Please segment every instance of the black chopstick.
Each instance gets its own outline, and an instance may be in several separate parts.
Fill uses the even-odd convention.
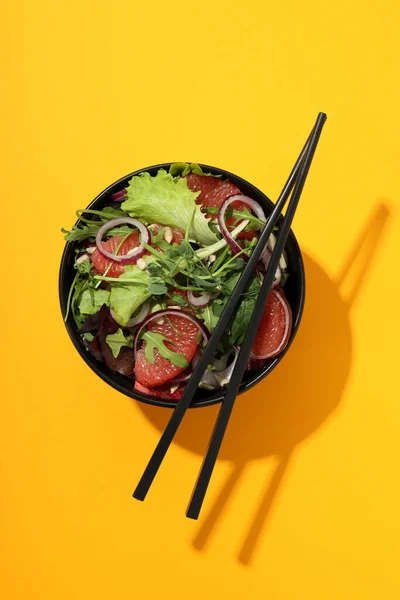
[[[255,267],[289,196],[300,170],[310,139],[309,138],[301,152],[291,173],[252,253],[245,268],[242,273],[230,299],[218,321],[217,325],[206,346],[195,369],[192,374],[181,398],[177,404],[169,421],[148,463],[132,496],[139,500],[144,500],[164,457],[189,406],[205,371],[213,356],[220,339],[225,331],[244,290],[249,280],[253,275]]]
[[[301,166],[297,182],[295,184],[292,196],[278,234],[276,244],[267,269],[264,278],[252,317],[244,340],[241,346],[233,374],[227,387],[224,399],[218,415],[215,427],[210,440],[209,446],[200,471],[186,514],[188,518],[197,519],[199,515],[210,480],[229,420],[240,386],[253,344],[273,281],[280,257],[285,246],[292,222],[310,166],[317,146],[322,129],[327,117],[324,113],[320,113],[310,137],[310,141],[305,153],[304,160]]]

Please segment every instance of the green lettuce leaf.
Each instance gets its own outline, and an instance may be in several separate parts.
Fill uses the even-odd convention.
[[[110,348],[114,357],[117,358],[120,352],[121,348],[125,346],[133,349],[133,337],[132,335],[125,337],[122,329],[118,329],[117,333],[106,335],[106,342]]]
[[[103,304],[109,306],[110,302],[110,291],[100,289],[94,290],[85,289],[83,293],[80,300],[79,305],[79,309],[80,313],[84,315],[93,314],[97,313],[100,309]]]
[[[122,325],[126,325],[133,314],[146,300],[150,298],[152,294],[149,290],[149,285],[151,279],[147,271],[142,271],[135,265],[129,265],[125,267],[124,273],[119,276],[118,281],[122,283],[124,279],[135,277],[139,283],[129,284],[125,286],[116,285],[111,288],[110,299],[110,304],[115,314],[116,320]],[[149,262],[150,257],[146,257],[146,262]]]
[[[201,211],[200,206],[196,205],[195,200],[199,193],[190,190],[185,179],[181,178],[175,178],[164,170],[160,169],[155,177],[146,172],[132,178],[129,183],[127,200],[122,203],[121,208],[140,220],[150,223],[158,222],[158,223],[176,228],[185,233],[190,225],[189,238],[204,246],[212,244],[219,240],[209,227],[209,221]]]

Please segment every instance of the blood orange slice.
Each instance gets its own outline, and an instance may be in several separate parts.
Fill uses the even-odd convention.
[[[149,323],[148,327],[148,331],[159,333],[169,340],[165,344],[167,348],[173,351],[184,355],[189,364],[192,360],[198,346],[198,336],[200,329],[196,324],[187,318],[176,315],[169,315],[164,317],[161,323],[158,323],[154,320]],[[154,364],[148,362],[145,356],[145,341],[136,354],[136,359],[134,371],[137,381],[142,385],[146,387],[154,387],[162,385],[182,372],[184,369],[174,365],[167,359],[161,356],[158,350],[154,348]]]
[[[201,191],[196,200],[196,204],[201,204],[205,212],[208,207],[219,208],[227,197],[237,194],[241,194],[240,189],[229,180],[225,181],[219,178],[203,175],[191,174],[186,177],[189,188],[193,191]],[[254,230],[241,232],[238,237],[240,239],[252,239],[255,234]],[[241,201],[236,201],[231,204],[234,209],[240,211],[246,206]],[[227,225],[232,228],[238,217],[229,217],[226,221]],[[205,213],[208,218],[216,218],[215,214]]]
[[[100,274],[104,274],[108,266],[112,263],[110,268],[107,273],[107,276],[114,277],[119,277],[124,271],[125,264],[135,264],[138,258],[133,258],[129,261],[124,261],[123,265],[111,261],[107,258],[96,248],[90,257],[95,268]],[[138,230],[134,230],[122,244],[118,251],[118,255],[124,255],[140,245],[140,234]],[[115,236],[102,243],[104,249],[111,253],[115,253],[123,238],[122,234],[121,236]],[[180,231],[170,228],[172,232],[172,242],[179,244],[184,236]],[[155,235],[166,226],[158,224],[154,224],[151,229]],[[145,254],[149,254],[147,251]]]
[[[281,353],[287,345],[290,335],[292,324],[292,315],[290,306],[285,297],[282,289],[273,289],[269,294],[257,335],[252,347],[251,358],[258,360],[266,360],[274,357]]]
[[[103,275],[111,262],[111,266],[107,273],[107,276],[112,277],[119,277],[124,271],[124,266],[127,264],[135,264],[137,259],[133,258],[122,265],[108,259],[96,248],[91,257],[92,262],[96,270],[102,275]],[[118,252],[119,255],[124,255],[134,248],[138,247],[140,244],[140,234],[138,230],[134,230],[122,244]],[[102,243],[103,248],[110,253],[115,253],[124,236],[120,235],[113,237]]]

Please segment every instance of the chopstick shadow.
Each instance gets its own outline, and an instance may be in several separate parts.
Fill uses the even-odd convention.
[[[336,279],[331,278],[315,260],[308,255],[304,256],[307,286],[306,304],[301,325],[292,346],[282,362],[264,381],[237,399],[218,459],[232,463],[232,470],[207,514],[200,517],[200,525],[191,543],[198,551],[205,551],[210,541],[217,522],[232,500],[246,471],[253,461],[272,456],[277,457],[277,465],[260,501],[250,518],[251,523],[238,554],[238,562],[248,566],[255,556],[273,507],[280,493],[297,450],[301,442],[316,432],[337,409],[344,391],[351,366],[352,342],[350,311],[367,277],[375,251],[384,232],[390,213],[388,205],[380,200],[357,239]],[[204,456],[217,414],[218,407],[189,410],[175,438],[176,443],[191,451]],[[171,413],[138,402],[139,409],[162,432]],[[344,298],[342,291],[344,283],[347,291]]]

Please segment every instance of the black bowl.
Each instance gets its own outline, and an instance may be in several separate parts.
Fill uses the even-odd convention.
[[[285,245],[288,258],[288,271],[290,275],[285,286],[285,293],[293,313],[293,325],[288,345],[280,355],[270,360],[259,370],[246,372],[240,388],[240,393],[245,392],[268,375],[284,356],[295,336],[301,319],[305,296],[305,278],[304,267],[300,249],[292,230]],[[87,352],[76,329],[72,316],[70,315],[66,323],[66,327],[74,345],[84,360],[94,372],[112,387],[130,397],[149,404],[170,408],[174,406],[173,402],[140,393],[133,389],[132,379],[112,371],[102,362],[97,361],[94,357]],[[65,314],[69,289],[74,276],[74,243],[67,243],[62,256],[59,277],[59,292],[62,314]],[[200,165],[206,173],[221,174],[239,187],[243,194],[250,196],[263,206],[267,214],[271,212],[273,205],[266,195],[247,181],[227,171],[206,165]],[[111,201],[111,195],[127,186],[130,179],[134,176],[146,171],[154,176],[160,168],[168,169],[172,163],[165,163],[138,170],[122,178],[111,185],[98,195],[89,206],[90,209],[101,209]],[[191,406],[196,407],[211,405],[220,402],[223,398],[223,390],[213,391],[198,389]]]

